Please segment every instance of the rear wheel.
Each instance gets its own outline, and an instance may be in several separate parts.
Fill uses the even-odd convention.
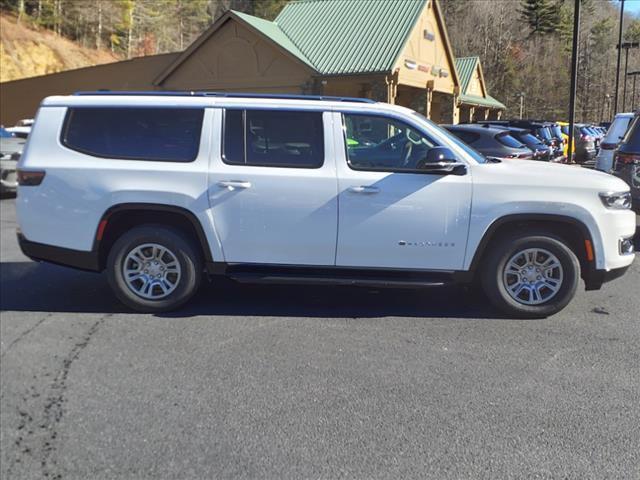
[[[203,268],[201,256],[191,241],[178,230],[163,226],[148,225],[137,227],[123,234],[114,244],[107,259],[107,270],[109,282],[119,300],[135,310],[146,312],[160,312],[174,310],[188,301],[196,292],[200,284]]]
[[[580,264],[574,252],[561,240],[549,234],[542,233],[533,235],[514,235],[504,239],[489,255],[484,265],[482,276],[483,288],[493,304],[507,314],[518,317],[533,318],[550,316],[562,310],[571,300],[575,294],[580,278]]]

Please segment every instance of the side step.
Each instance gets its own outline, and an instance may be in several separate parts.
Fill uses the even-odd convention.
[[[302,269],[298,271],[260,271],[242,270],[236,271],[229,269],[226,273],[227,277],[240,283],[247,283],[297,285],[324,285],[347,286],[358,286],[388,288],[420,288],[439,287],[453,283],[452,278],[446,273],[439,272],[419,274],[407,273],[403,275],[398,272],[387,273],[378,271],[372,272],[359,272],[338,270],[334,271],[319,272],[311,271],[307,272]]]

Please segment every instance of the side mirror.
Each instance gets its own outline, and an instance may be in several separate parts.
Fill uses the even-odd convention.
[[[454,153],[448,147],[433,147],[427,151],[425,159],[418,163],[418,169],[430,173],[441,173],[445,174],[452,173],[456,173],[460,174],[465,172],[466,164],[459,162]]]

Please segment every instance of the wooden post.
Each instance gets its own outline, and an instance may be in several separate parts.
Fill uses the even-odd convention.
[[[431,119],[431,111],[433,99],[434,80],[429,80],[426,85],[425,108],[424,114],[427,118]]]

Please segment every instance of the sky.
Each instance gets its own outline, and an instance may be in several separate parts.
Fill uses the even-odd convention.
[[[625,3],[625,12],[628,12],[636,14],[636,15],[640,15],[640,0],[626,0]]]

